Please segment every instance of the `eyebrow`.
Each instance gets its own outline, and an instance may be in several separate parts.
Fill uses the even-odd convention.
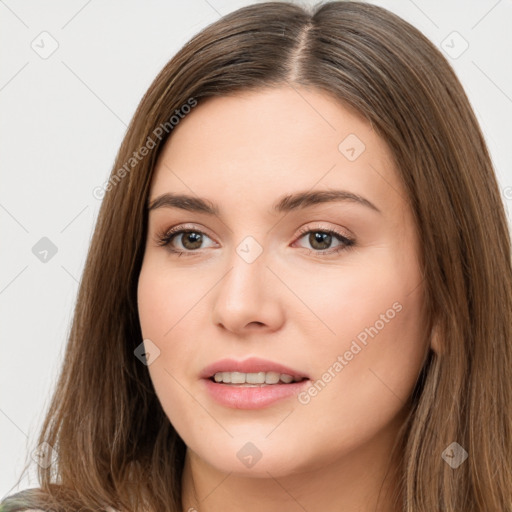
[[[306,208],[315,205],[334,202],[350,202],[362,205],[379,213],[382,213],[380,209],[364,197],[348,191],[342,190],[323,190],[321,191],[303,191],[283,196],[277,202],[272,205],[271,211],[277,213],[288,212]],[[209,200],[184,194],[165,193],[152,200],[148,200],[147,209],[151,211],[162,207],[174,208],[216,216],[220,214],[220,207]]]

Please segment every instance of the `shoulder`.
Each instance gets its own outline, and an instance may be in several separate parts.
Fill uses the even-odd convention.
[[[41,502],[41,488],[31,488],[20,491],[15,494],[5,497],[0,503],[0,512],[51,512],[53,511],[37,507]],[[105,512],[118,512],[118,511],[110,507],[106,507]]]
[[[12,495],[5,497],[0,503],[0,512],[47,512],[40,508],[37,508],[36,504],[39,496],[39,489],[35,488],[31,488],[20,491]]]

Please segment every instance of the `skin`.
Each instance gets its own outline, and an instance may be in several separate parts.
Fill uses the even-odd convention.
[[[386,470],[396,468],[390,450],[407,411],[406,400],[410,397],[429,348],[423,313],[424,298],[419,263],[420,246],[407,198],[386,144],[369,123],[322,91],[302,87],[281,87],[209,99],[195,108],[174,130],[157,163],[149,195],[150,201],[165,192],[184,193],[208,199],[220,206],[220,216],[163,207],[149,212],[148,237],[138,286],[138,306],[143,336],[160,349],[160,355],[147,367],[165,413],[188,447],[183,477],[183,511],[392,511],[390,494],[395,489],[396,479],[386,477]],[[307,404],[293,396],[257,410],[232,409],[218,404],[204,390],[198,374],[209,364],[227,356],[240,360],[255,356],[282,363],[310,375],[315,382],[331,368],[331,379]],[[363,196],[380,210],[380,213],[350,200],[309,206],[308,209],[272,214],[270,207],[281,195],[307,190],[343,189]],[[157,234],[183,224],[206,233],[194,254],[178,256],[157,244]],[[332,370],[339,355],[344,355],[365,328],[373,326],[394,304],[402,307],[339,372]],[[315,231],[334,229],[356,240],[356,245],[336,254],[317,254],[341,244],[334,236],[330,244],[313,246],[309,235],[299,234],[301,226]],[[246,236],[252,236],[264,250],[251,264],[242,259],[235,249]],[[365,149],[353,162],[337,148],[350,133],[364,142]],[[249,441],[261,452],[261,460],[248,468],[239,460],[237,453]],[[175,248],[194,253],[194,246],[178,234],[172,243]]]

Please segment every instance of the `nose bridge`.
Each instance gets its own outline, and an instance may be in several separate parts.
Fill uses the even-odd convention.
[[[259,303],[262,298],[262,292],[264,292],[264,285],[268,278],[267,273],[269,272],[266,266],[267,262],[267,255],[262,245],[252,236],[247,236],[235,247],[230,256],[229,261],[229,268],[231,269],[225,279],[222,287],[227,299],[236,303],[231,305],[231,307],[237,308],[245,308],[246,299],[250,299],[251,304]]]
[[[230,330],[238,330],[251,323],[273,325],[277,322],[280,315],[280,307],[278,303],[278,291],[270,281],[274,275],[267,268],[268,254],[254,236],[246,236],[239,244],[235,246],[227,261],[229,270],[220,283],[214,306],[215,322],[220,323]]]

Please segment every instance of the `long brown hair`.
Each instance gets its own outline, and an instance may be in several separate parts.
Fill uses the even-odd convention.
[[[507,219],[486,144],[461,84],[440,51],[414,27],[383,8],[363,3],[344,1],[321,4],[311,9],[283,2],[260,3],[239,9],[205,28],[178,52],[155,79],[139,105],[120,148],[98,218],[80,287],[63,367],[39,437],[57,450],[58,458],[49,468],[38,467],[40,489],[31,505],[60,511],[101,509],[107,505],[123,510],[181,511],[181,475],[186,448],[161,408],[146,367],[133,353],[142,340],[135,293],[146,240],[148,191],[156,161],[166,139],[173,133],[168,119],[185,105],[243,90],[292,85],[316,88],[358,111],[387,142],[408,196],[422,244],[421,259],[427,323],[441,350],[430,351],[412,396],[410,412],[402,430],[400,487],[403,497],[397,508],[405,512],[512,511],[512,280],[510,240]],[[455,469],[442,455],[454,448],[467,452],[468,458]],[[155,143],[145,157],[127,167],[134,152],[148,144],[148,137]],[[160,125],[168,128],[159,139],[154,133]]]

